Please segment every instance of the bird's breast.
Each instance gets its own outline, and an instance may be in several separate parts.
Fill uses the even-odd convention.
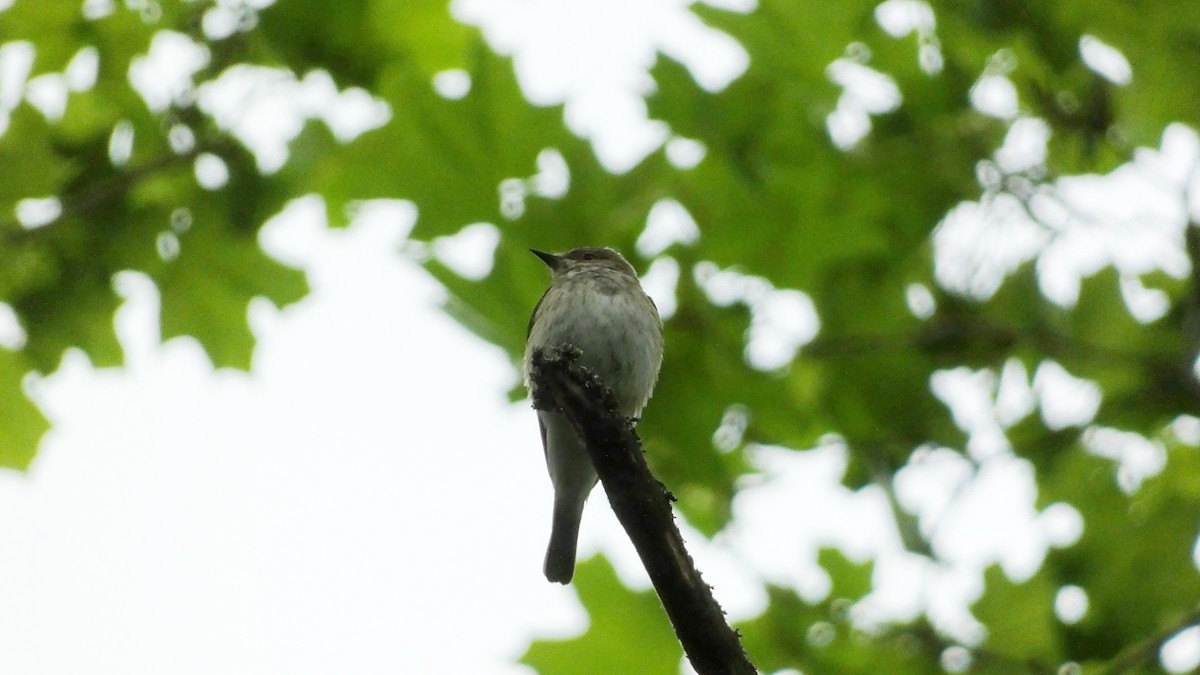
[[[565,284],[560,288],[552,288],[544,299],[530,333],[527,359],[532,348],[574,345],[581,350],[580,362],[595,373],[615,394],[622,414],[636,416],[644,406],[656,381],[662,357],[661,322],[653,305],[640,289],[622,290],[618,284],[597,283],[593,281],[581,284]]]

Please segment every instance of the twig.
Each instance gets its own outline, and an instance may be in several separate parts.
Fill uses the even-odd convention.
[[[724,614],[690,558],[672,513],[669,494],[651,473],[643,456],[641,443],[630,422],[617,413],[612,394],[595,376],[577,363],[578,350],[561,350],[549,354],[537,349],[532,355],[531,379],[535,386],[535,408],[561,410],[583,440],[615,513],[636,548],[691,665],[700,675],[719,674],[752,675],[757,672],[742,648],[738,634],[725,621]]]
[[[1185,249],[1191,263],[1190,286],[1186,296],[1182,300],[1183,307],[1181,323],[1184,353],[1180,354],[1181,365],[1187,374],[1187,382],[1195,396],[1200,400],[1200,383],[1192,373],[1191,365],[1195,363],[1197,354],[1200,350],[1200,224],[1190,218],[1185,229]]]
[[[146,164],[127,169],[98,181],[81,183],[79,187],[60,196],[61,213],[55,220],[61,220],[72,215],[85,215],[98,205],[124,193],[143,180],[180,167],[194,160],[198,155],[212,148],[198,146],[186,152],[163,156]],[[0,243],[15,243],[38,236],[40,228],[28,229],[15,220],[0,221]]]
[[[1127,647],[1120,652],[1100,671],[1100,675],[1117,675],[1128,672],[1156,657],[1163,644],[1176,634],[1185,629],[1200,622],[1200,608],[1183,616],[1174,623],[1158,633]]]

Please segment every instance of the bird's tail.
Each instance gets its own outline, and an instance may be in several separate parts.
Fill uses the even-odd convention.
[[[551,537],[547,551],[544,566],[544,572],[548,581],[564,584],[569,583],[573,576],[575,566],[578,536],[584,500],[556,499],[554,507]]]

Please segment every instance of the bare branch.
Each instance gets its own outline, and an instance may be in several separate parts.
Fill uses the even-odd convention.
[[[564,350],[551,353],[535,350],[532,357],[531,379],[534,384],[535,408],[562,410],[584,442],[615,513],[633,543],[656,590],[690,663],[700,675],[719,674],[748,675],[757,673],[741,646],[739,635],[725,621],[724,614],[687,551],[670,506],[672,498],[646,465],[640,440],[629,421],[618,414],[612,394],[595,376],[577,363],[578,350]]]

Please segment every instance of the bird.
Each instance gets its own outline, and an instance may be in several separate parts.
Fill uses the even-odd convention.
[[[613,248],[584,246],[558,254],[531,249],[551,270],[551,283],[535,307],[529,323],[523,367],[526,386],[538,401],[531,377],[531,363],[534,350],[553,350],[571,346],[580,350],[578,363],[591,371],[613,393],[619,413],[636,422],[650,398],[657,381],[663,357],[663,325],[656,306],[643,289],[633,266]],[[599,479],[583,443],[564,414],[553,410],[536,410],[541,438],[554,496],[551,534],[544,562],[544,574],[549,582],[567,584],[573,579],[579,528],[585,502]]]

